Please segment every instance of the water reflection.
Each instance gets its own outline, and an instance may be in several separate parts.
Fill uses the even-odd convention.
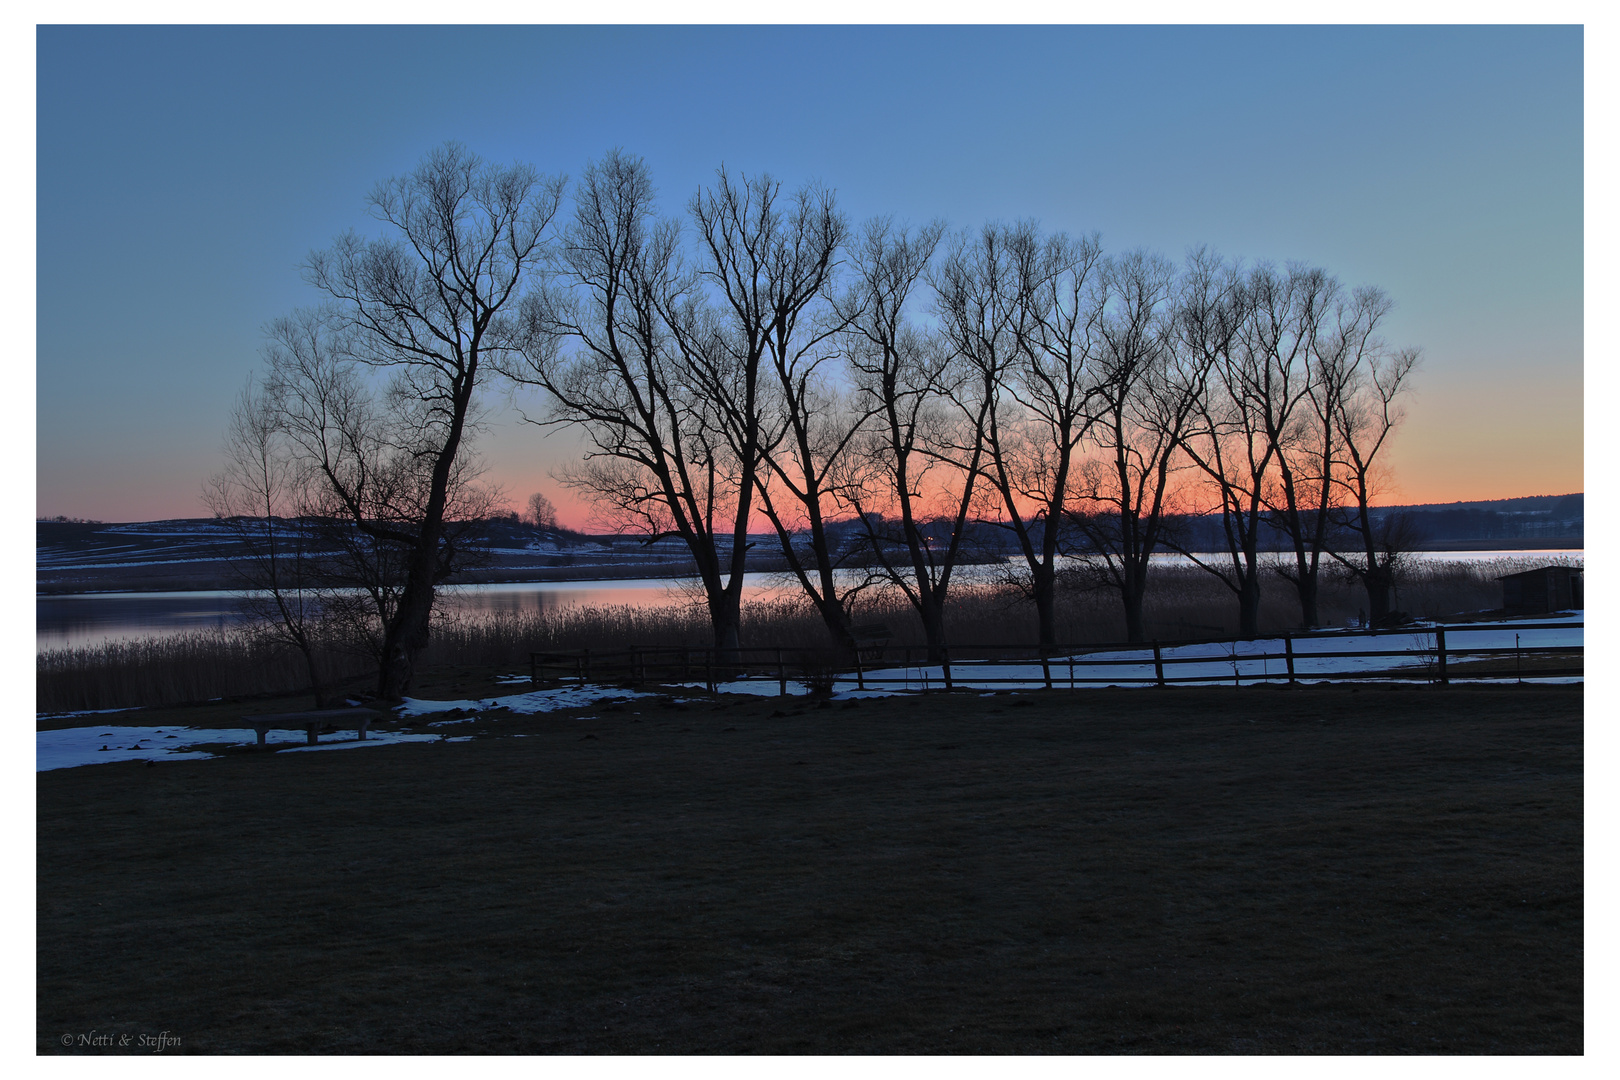
[[[696,599],[682,583],[659,579],[631,579],[627,580],[593,582],[517,583],[476,586],[454,586],[441,591],[443,610],[469,616],[522,616],[574,607],[630,605],[640,607],[662,607],[687,603]],[[751,599],[767,586],[763,580],[767,575],[745,575],[745,596]]]
[[[227,590],[160,593],[104,593],[36,597],[36,650],[95,644],[108,640],[158,637],[200,630],[228,629],[239,624],[236,593]],[[469,617],[521,616],[576,607],[625,605],[656,607],[689,603],[693,596],[685,586],[662,579],[633,579],[629,580],[458,586],[441,590],[440,610]],[[772,594],[778,586],[775,575],[751,574],[745,576],[744,601]]]
[[[36,597],[36,647],[40,650],[75,645],[94,644],[107,639],[152,637],[201,630],[228,629],[239,622],[232,593],[216,592],[147,593],[46,596]]]

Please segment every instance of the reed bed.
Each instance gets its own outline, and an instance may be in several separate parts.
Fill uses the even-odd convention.
[[[37,654],[36,707],[41,713],[167,705],[252,695],[285,693],[308,688],[309,681],[304,658],[293,650],[264,643],[247,633],[207,630],[157,638],[108,641],[97,645],[47,650]],[[338,677],[351,677],[367,670],[364,660],[338,648],[326,648],[320,657],[324,671]]]
[[[37,662],[37,709],[51,712],[164,705],[304,690],[309,684],[303,658],[291,650],[257,641],[250,634],[209,631],[40,652]],[[443,616],[422,665],[496,666],[523,672],[531,651],[709,645],[712,640],[707,612],[700,602],[657,607],[597,606],[475,618]],[[1479,561],[1414,563],[1395,590],[1393,606],[1416,617],[1437,618],[1497,608],[1502,594],[1496,577],[1547,564],[1548,558],[1520,557]],[[1218,579],[1194,566],[1155,567],[1143,609],[1149,637],[1163,640],[1227,636],[1237,629],[1235,597]],[[1033,607],[1012,584],[954,586],[946,616],[950,644],[962,649],[1036,644],[1037,626]],[[819,648],[830,641],[823,621],[806,599],[793,597],[744,604],[741,632],[744,645]],[[1124,641],[1125,628],[1117,593],[1070,578],[1059,593],[1057,630],[1060,642],[1080,644]],[[850,609],[856,623],[884,623],[895,646],[925,645],[921,623],[905,597],[896,590],[862,594]],[[1324,624],[1343,626],[1365,614],[1365,596],[1358,584],[1324,572],[1318,608]],[[1260,613],[1263,633],[1300,628],[1300,610],[1291,584],[1268,573]],[[350,682],[363,693],[367,688],[368,662],[360,651],[333,640],[317,656],[328,683]],[[1551,562],[1580,566],[1580,560],[1564,557]]]
[[[1502,593],[1497,577],[1547,565],[1581,565],[1580,558],[1512,557],[1489,560],[1415,562],[1402,572],[1391,595],[1391,608],[1417,618],[1436,619],[1500,608]],[[1144,619],[1149,638],[1226,637],[1238,631],[1236,595],[1212,575],[1194,566],[1165,566],[1152,569],[1144,602]],[[1123,641],[1126,628],[1116,592],[1105,588],[1087,588],[1073,576],[1059,599],[1059,637],[1067,642]],[[1336,570],[1325,567],[1319,580],[1318,615],[1322,626],[1350,626],[1366,619],[1367,599],[1363,587]],[[1274,561],[1263,579],[1259,621],[1262,633],[1301,629],[1302,615],[1295,587],[1276,571]],[[1011,641],[1034,640],[1034,613],[1026,604],[1022,616],[1029,628]]]

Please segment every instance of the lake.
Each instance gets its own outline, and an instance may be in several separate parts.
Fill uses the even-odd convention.
[[[109,639],[134,639],[230,627],[237,623],[235,592],[225,590],[187,592],[97,593],[36,596],[36,650],[96,644]],[[621,605],[656,606],[684,603],[701,598],[681,583],[662,579],[622,579],[601,581],[535,582],[449,587],[441,590],[442,604],[448,610],[467,615],[522,615],[576,607]],[[1504,558],[1534,558],[1584,555],[1579,549],[1535,551],[1423,552],[1414,557],[1427,561],[1477,561]],[[745,576],[744,602],[780,595],[785,587],[780,573],[752,573]],[[991,572],[989,567],[972,567],[962,576],[967,580]],[[1187,562],[1182,556],[1166,555],[1166,564]]]
[[[202,630],[226,629],[238,624],[236,592],[225,590],[185,592],[99,593],[37,596],[36,601],[36,650],[97,644],[108,639],[135,639]],[[511,615],[532,614],[575,607],[623,605],[658,606],[687,602],[681,585],[662,579],[621,579],[617,580],[453,586],[440,590],[441,607],[462,615]],[[769,595],[778,587],[776,574],[749,574],[745,576],[745,601]]]

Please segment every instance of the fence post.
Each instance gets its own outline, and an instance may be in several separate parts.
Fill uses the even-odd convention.
[[[1449,685],[1447,666],[1447,656],[1445,640],[1445,630],[1444,626],[1437,626],[1436,631],[1436,637],[1439,680],[1442,685]]]
[[[1295,674],[1295,659],[1292,644],[1291,636],[1285,635],[1284,639],[1285,647],[1285,654],[1289,685],[1296,683]]]
[[[1042,665],[1046,690],[1052,690],[1052,677],[1050,667],[1050,661],[1044,646],[1042,652]]]
[[[948,649],[943,652],[943,657],[942,668],[946,691],[949,692],[952,690],[952,679]]]
[[[787,682],[783,657],[783,650],[777,647],[776,654],[779,682],[779,696],[786,696],[787,692]]]
[[[857,674],[857,679],[858,689],[864,691],[864,674],[861,659],[861,650],[858,644],[854,653],[854,657]]]
[[[704,648],[706,684],[707,690],[712,693],[717,693],[714,672],[714,651],[712,647]]]
[[[1161,647],[1159,642],[1156,639],[1153,643],[1153,650],[1157,685],[1161,688],[1166,685]]]

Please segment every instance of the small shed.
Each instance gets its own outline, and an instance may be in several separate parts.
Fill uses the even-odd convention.
[[[1503,585],[1503,609],[1512,614],[1530,614],[1584,608],[1582,568],[1566,566],[1547,566],[1497,578]]]

